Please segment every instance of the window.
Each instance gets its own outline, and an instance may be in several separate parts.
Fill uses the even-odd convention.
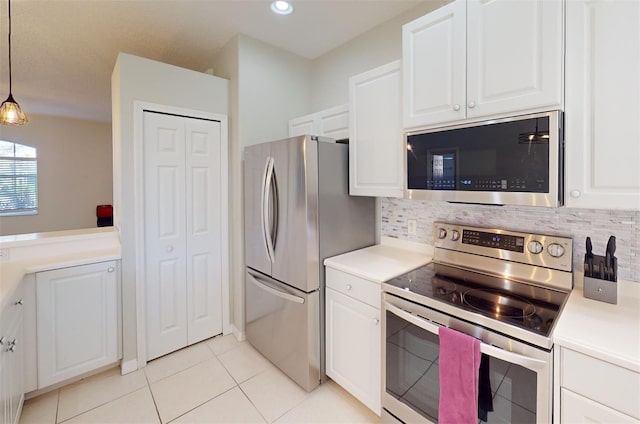
[[[37,214],[38,201],[37,184],[37,148],[6,141],[0,139],[0,216]]]

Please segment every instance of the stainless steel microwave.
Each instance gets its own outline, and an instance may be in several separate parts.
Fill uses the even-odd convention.
[[[409,199],[426,200],[441,200],[451,202],[501,205],[519,205],[555,207],[563,205],[564,161],[564,142],[562,126],[563,117],[561,111],[552,111],[453,126],[418,132],[407,133],[405,137],[406,157],[405,197]]]

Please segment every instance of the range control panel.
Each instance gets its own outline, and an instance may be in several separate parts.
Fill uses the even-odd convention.
[[[569,237],[550,235],[526,233],[501,229],[476,227],[440,222],[435,222],[433,229],[434,247],[454,251],[479,255],[568,271],[572,271],[572,239]]]
[[[524,237],[507,234],[499,234],[491,232],[463,229],[462,243],[465,244],[488,247],[524,253]]]

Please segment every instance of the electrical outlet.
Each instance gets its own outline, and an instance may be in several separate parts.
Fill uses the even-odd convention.
[[[408,231],[408,235],[416,235],[417,233],[417,223],[415,219],[408,219],[407,222]]]
[[[10,252],[8,248],[6,249],[0,249],[0,261],[8,261],[9,259],[9,254]]]

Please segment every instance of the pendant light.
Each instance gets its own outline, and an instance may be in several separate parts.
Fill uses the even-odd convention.
[[[11,54],[11,0],[8,0],[8,17],[9,21],[8,32],[9,76],[9,96],[0,106],[0,124],[9,125],[22,125],[27,123],[29,121],[27,117],[13,97],[12,92]]]

